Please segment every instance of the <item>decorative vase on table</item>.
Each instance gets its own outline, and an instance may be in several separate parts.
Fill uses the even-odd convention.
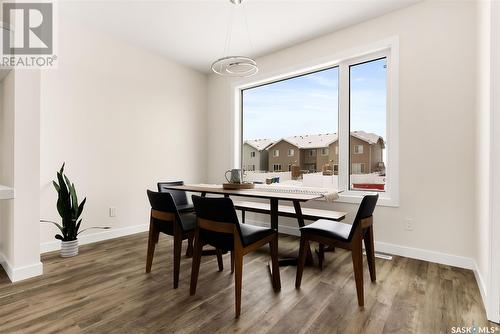
[[[82,221],[80,218],[86,201],[85,197],[81,203],[78,202],[75,186],[64,173],[64,162],[59,172],[57,172],[57,178],[58,182],[54,181],[52,183],[58,194],[57,209],[62,221],[62,225],[53,221],[41,220],[41,222],[47,222],[53,224],[59,229],[60,233],[56,234],[55,238],[61,241],[61,257],[70,257],[78,255],[78,235],[83,232],[89,229],[108,229],[111,227],[92,227],[82,230],[80,228]]]

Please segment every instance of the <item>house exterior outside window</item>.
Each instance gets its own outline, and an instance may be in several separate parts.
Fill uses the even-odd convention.
[[[273,141],[269,139],[259,139],[255,140],[247,140],[243,142],[243,147],[242,158],[243,156],[242,166],[246,166],[248,171],[267,171],[268,169],[269,159],[267,147],[273,144]]]
[[[365,163],[353,163],[352,166],[352,174],[364,174],[365,172]]]
[[[331,134],[325,134],[302,136],[296,136],[283,138],[273,143],[268,149],[271,153],[269,155],[268,171],[274,171],[274,164],[281,164],[281,166],[298,165],[300,170],[312,172],[321,171],[325,165],[333,166],[337,165],[337,174],[339,161],[338,148],[338,138],[336,133]],[[357,167],[357,174],[378,172],[382,168],[378,167],[383,163],[383,151],[385,146],[383,138],[376,134],[357,131],[351,133],[350,141],[352,144],[351,149],[352,153],[351,163],[365,164],[363,168]],[[287,155],[275,156],[274,151],[282,151],[287,152]],[[290,154],[293,150],[293,157]]]

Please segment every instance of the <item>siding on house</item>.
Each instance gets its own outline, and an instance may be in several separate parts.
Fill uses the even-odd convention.
[[[282,139],[271,146],[267,148],[268,154],[268,171],[274,171],[273,166],[277,164],[281,164],[281,171],[289,171],[289,165],[300,164],[300,158],[302,153],[298,147]],[[288,156],[288,150],[293,148],[294,152],[293,156]],[[279,150],[279,156],[275,158],[274,154],[275,150]]]
[[[271,145],[272,145],[273,141],[268,139],[259,139],[255,140],[248,140],[243,143],[242,156],[242,169],[250,171],[267,171],[268,165],[268,151],[265,149]]]
[[[250,145],[246,143],[243,144],[242,156],[243,164],[242,168],[246,170],[259,170],[260,168],[261,152],[256,149]],[[251,156],[252,153],[256,155],[253,157]]]

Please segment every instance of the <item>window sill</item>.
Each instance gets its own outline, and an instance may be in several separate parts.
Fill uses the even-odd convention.
[[[377,203],[377,206],[395,207],[399,207],[399,201],[386,192],[366,191],[352,191],[350,190],[339,193],[339,198],[336,202],[344,203],[348,203],[359,204],[365,194],[372,193],[379,193],[379,199]]]

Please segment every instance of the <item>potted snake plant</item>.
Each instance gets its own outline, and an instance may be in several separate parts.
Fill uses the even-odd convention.
[[[83,232],[90,229],[108,229],[111,227],[91,227],[86,229],[80,230],[82,220],[80,217],[83,211],[86,201],[85,197],[79,204],[75,186],[64,173],[64,162],[59,172],[57,172],[57,181],[51,181],[58,194],[57,207],[58,212],[61,218],[61,224],[47,220],[41,220],[41,222],[52,223],[59,229],[60,233],[56,234],[55,238],[61,241],[61,257],[70,257],[78,255],[78,235]]]

